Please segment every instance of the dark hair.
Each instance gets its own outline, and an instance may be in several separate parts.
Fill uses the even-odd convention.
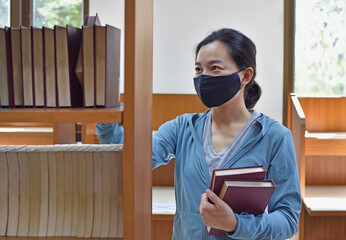
[[[252,109],[255,105],[259,99],[261,95],[261,88],[255,80],[256,74],[256,47],[252,40],[237,30],[224,28],[213,32],[209,35],[197,45],[195,54],[197,55],[199,51],[203,46],[216,41],[222,42],[224,44],[228,47],[230,56],[231,56],[238,66],[240,70],[246,69],[247,67],[251,67],[253,70],[253,76],[249,83],[245,87],[244,96],[245,104],[247,109]]]

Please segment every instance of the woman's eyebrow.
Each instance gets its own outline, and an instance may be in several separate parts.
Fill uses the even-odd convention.
[[[211,65],[217,63],[225,63],[221,60],[212,60],[210,61],[206,64]],[[199,62],[195,62],[195,65],[203,65]]]

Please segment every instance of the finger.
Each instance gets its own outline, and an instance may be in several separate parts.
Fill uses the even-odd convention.
[[[214,204],[218,206],[223,204],[223,202],[214,192],[209,189],[207,189],[206,192],[206,197],[210,199]]]

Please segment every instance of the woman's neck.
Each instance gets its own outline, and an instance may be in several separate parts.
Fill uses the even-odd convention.
[[[244,101],[236,101],[239,99],[232,99],[232,100],[218,107],[214,107],[212,110],[212,121],[218,125],[221,126],[229,126],[235,124],[244,124],[250,119],[251,115],[251,114],[246,107]]]

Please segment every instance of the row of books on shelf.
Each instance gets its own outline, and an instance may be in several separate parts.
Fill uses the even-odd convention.
[[[275,189],[275,185],[273,181],[269,179],[265,180],[266,170],[264,166],[260,165],[261,166],[253,166],[224,169],[217,169],[213,171],[212,179],[210,188],[217,196],[228,204],[232,208],[233,212],[238,214],[245,213],[257,215],[264,213],[268,203]],[[213,228],[207,227],[209,235],[226,235],[225,231]]]
[[[39,28],[32,27],[30,28],[22,27],[18,29],[10,27],[0,28],[0,106],[12,108],[19,107],[119,107],[120,50],[120,29],[109,25],[102,26],[96,22],[77,28],[69,25],[65,27],[55,26],[54,29],[45,27]]]

